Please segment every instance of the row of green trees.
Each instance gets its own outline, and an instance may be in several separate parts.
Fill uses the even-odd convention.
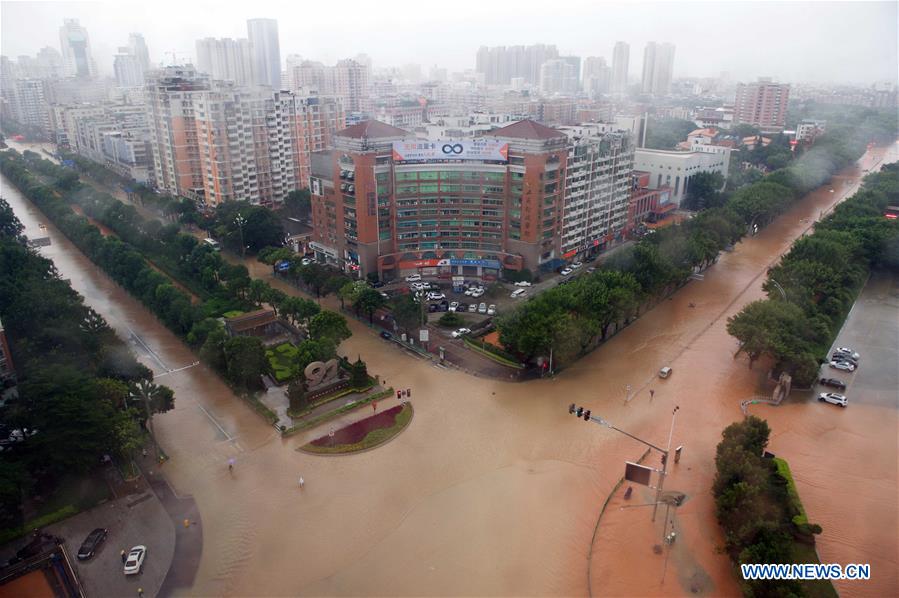
[[[659,230],[633,246],[618,251],[607,260],[602,269],[539,295],[496,319],[501,343],[528,363],[540,356],[547,358],[552,350],[555,363],[562,367],[590,350],[606,337],[611,327],[627,323],[641,311],[685,283],[694,272],[716,261],[721,251],[758,226],[762,228],[787,209],[798,198],[827,181],[832,174],[850,164],[865,151],[863,140],[823,136],[814,147],[789,166],[733,193],[722,206],[705,209],[686,222]]]
[[[165,225],[154,219],[144,219],[134,208],[79,181],[76,173],[56,165],[31,152],[21,156],[13,152],[3,152],[0,169],[93,261],[156,314],[164,324],[200,351],[199,355],[239,388],[254,389],[260,386],[259,377],[270,369],[259,339],[229,338],[216,318],[229,311],[252,309],[266,303],[289,319],[309,323],[320,307],[310,300],[289,296],[263,281],[251,279],[245,266],[228,264],[220,254],[188,234],[181,233],[177,225]],[[204,300],[192,303],[190,297],[148,264],[146,258],[163,267],[166,272],[193,290]],[[105,236],[83,216],[72,212],[70,204],[76,204],[88,215],[115,232],[117,237]],[[330,322],[334,319],[324,315],[320,320]],[[344,338],[350,336],[344,322]]]
[[[51,494],[65,477],[85,473],[98,465],[103,454],[128,458],[143,442],[142,428],[153,414],[172,409],[174,398],[169,388],[152,384],[152,371],[138,363],[100,314],[84,304],[83,298],[60,278],[53,263],[27,247],[21,225],[6,201],[0,198],[0,312],[18,376],[18,397],[8,400],[0,412],[0,419],[7,434],[13,429],[38,431],[0,453],[0,528],[12,528],[21,524],[23,496]]]
[[[814,535],[822,532],[820,525],[806,523],[801,503],[790,495],[790,481],[782,475],[774,459],[765,458],[763,454],[769,440],[770,430],[767,422],[754,416],[750,416],[741,422],[731,424],[722,432],[722,440],[716,448],[716,475],[712,489],[716,505],[716,515],[725,535],[725,550],[735,565],[807,562],[808,550],[797,550],[797,542],[814,545]],[[795,580],[745,580],[740,577],[745,596],[803,596],[808,594],[803,583]]]
[[[774,359],[775,369],[789,372],[799,386],[808,386],[815,381],[819,367],[851,306],[870,268],[882,266],[899,268],[899,223],[883,217],[884,207],[899,203],[899,164],[890,164],[878,173],[868,175],[858,192],[817,225],[813,234],[799,239],[777,265],[770,270],[764,288],[769,298],[751,303],[728,321],[728,332],[740,341],[740,352],[748,353],[751,368],[755,360],[764,355]]]

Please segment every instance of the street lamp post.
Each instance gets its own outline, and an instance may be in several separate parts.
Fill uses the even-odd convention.
[[[241,243],[242,258],[245,258],[245,251],[246,247],[244,242],[243,227],[246,223],[246,219],[241,215],[239,213],[234,222],[239,227]]]
[[[781,285],[775,280],[773,278],[769,278],[769,279],[774,287],[779,291],[784,301],[787,301],[786,293],[785,292]]]

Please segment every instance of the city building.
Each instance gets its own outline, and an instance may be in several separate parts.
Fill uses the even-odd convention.
[[[795,141],[802,143],[813,143],[816,138],[824,133],[826,129],[826,120],[804,119],[797,125],[795,132]]]
[[[247,20],[248,37],[252,53],[252,65],[253,75],[257,84],[267,86],[277,90],[281,83],[281,67],[278,25],[275,19],[256,18]]]
[[[670,203],[670,188],[663,186],[655,189],[649,188],[650,173],[641,171],[633,171],[631,175],[632,183],[630,196],[627,211],[627,222],[624,234],[629,237],[637,233],[648,224],[655,224],[677,208],[676,204]]]
[[[198,73],[191,65],[166,67],[157,71],[151,71],[146,77],[145,94],[152,153],[155,185],[160,190],[173,195],[185,197],[199,201],[203,200],[205,179],[202,169],[195,117],[195,101],[200,92],[208,90],[210,84],[208,76]]]
[[[196,41],[197,70],[210,76],[212,80],[230,81],[242,86],[255,84],[253,69],[253,56],[249,39],[213,38],[205,38]]]
[[[635,151],[634,162],[634,169],[650,173],[648,188],[657,189],[664,187],[671,187],[670,200],[678,206],[689,189],[692,177],[701,172],[718,172],[727,180],[731,149],[724,146],[694,144],[692,151],[675,151],[640,148]]]
[[[146,72],[150,70],[151,66],[147,44],[142,34],[136,33],[130,33],[129,38],[128,47],[131,54],[137,57],[143,71]]]
[[[130,47],[119,47],[119,53],[114,56],[113,68],[117,85],[120,87],[134,87],[143,85],[144,71],[140,58],[133,54]]]
[[[33,133],[42,136],[49,134],[51,129],[48,105],[46,98],[46,81],[39,79],[16,79],[13,83],[13,91],[10,95],[12,102],[10,114],[15,121],[32,129]]]
[[[736,122],[753,125],[763,132],[780,132],[784,128],[790,91],[790,85],[775,83],[769,78],[760,78],[756,83],[745,84],[741,83],[737,85],[734,116]]]
[[[611,89],[613,93],[621,94],[627,91],[629,71],[629,44],[619,41],[614,45],[612,64],[612,76]]]
[[[645,46],[642,82],[642,93],[661,96],[666,95],[670,92],[673,70],[675,47],[672,43],[662,43],[650,42]]]
[[[605,59],[601,57],[587,57],[584,62],[582,87],[585,93],[591,98],[596,98],[611,91],[612,81],[612,70],[607,64]]]
[[[566,260],[587,258],[607,248],[609,243],[623,238],[626,229],[634,160],[634,146],[632,137],[628,132],[615,130],[615,125],[598,123],[560,127],[568,137],[568,152],[564,183],[564,196],[560,245],[561,257]]]
[[[571,91],[576,92],[580,89],[581,79],[581,58],[578,56],[568,55],[566,56],[561,56],[558,58],[568,63],[572,66],[574,73],[574,82]]]
[[[371,113],[372,103],[370,86],[371,80],[370,67],[353,59],[346,59],[338,62],[334,70],[334,93],[342,98],[344,106],[347,112],[360,112],[364,114]]]
[[[489,47],[483,46],[478,50],[476,58],[476,71],[484,74],[484,82],[488,85],[509,85],[512,78],[522,77],[526,83],[534,85],[540,84],[540,69],[543,63],[551,59],[555,59],[559,57],[558,51],[555,45],[547,45],[539,44],[528,46],[507,46]]]
[[[336,134],[333,149],[312,155],[312,198],[313,240],[310,244],[318,258],[362,277],[374,272],[386,280],[412,274],[495,278],[501,269],[550,269],[563,261],[563,243],[571,257],[597,250],[623,231],[626,220],[634,146],[628,134],[612,131],[613,125],[592,125],[560,131],[526,119],[497,129],[477,139],[418,139],[406,131],[377,121],[365,121]],[[570,182],[578,187],[570,203],[565,199],[569,154],[576,153],[576,169]]]
[[[548,95],[555,94],[567,94],[576,92],[578,84],[577,74],[574,66],[571,61],[559,58],[548,60],[543,63],[540,68],[540,79],[539,86],[541,92]]]
[[[96,65],[92,56],[88,32],[85,28],[80,25],[77,19],[65,19],[63,26],[59,29],[61,51],[65,74],[69,76],[88,78],[95,77],[97,73]]]
[[[142,104],[105,103],[96,105],[53,105],[53,112],[56,125],[56,140],[58,144],[100,164],[123,176],[144,184],[152,182],[152,158],[150,150],[147,114]]]

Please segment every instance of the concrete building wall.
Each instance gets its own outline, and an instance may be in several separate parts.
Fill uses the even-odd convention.
[[[634,162],[634,169],[646,172],[650,175],[648,188],[655,189],[666,186],[671,188],[671,201],[680,204],[690,185],[691,177],[700,172],[718,172],[726,179],[729,167],[730,149],[719,146],[694,146],[696,151],[673,151],[646,149],[640,148],[635,151]]]

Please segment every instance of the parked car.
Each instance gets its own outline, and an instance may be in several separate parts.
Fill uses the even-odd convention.
[[[584,264],[581,262],[577,261],[572,263],[569,267],[573,270],[581,268]]]
[[[459,302],[454,301],[449,304],[449,311],[452,312],[456,312],[458,307],[460,306]]]
[[[447,312],[449,307],[449,305],[448,301],[444,299],[438,304],[439,308],[439,311],[443,312]]]
[[[829,365],[831,368],[843,371],[854,372],[855,366],[850,363],[843,361],[830,361]]]
[[[104,528],[96,528],[88,534],[88,535],[81,545],[77,553],[77,558],[80,560],[87,560],[93,557],[105,540],[108,534],[108,529]]]
[[[824,402],[828,402],[846,408],[848,400],[844,395],[836,393],[820,393],[818,399],[818,400]]]
[[[668,378],[671,374],[672,372],[672,368],[667,366],[666,366],[660,369],[658,374],[660,378],[664,379]]]
[[[522,288],[523,289],[518,289],[512,292],[510,296],[511,296],[512,299],[526,296],[526,290]]]
[[[431,313],[437,312],[439,308],[439,306],[435,303],[430,303],[428,306],[428,311]]]
[[[431,301],[438,301],[442,300],[446,298],[444,293],[432,291],[428,293],[428,300]]]
[[[468,308],[468,304],[463,302],[460,302],[457,307],[457,311],[458,313],[462,313],[467,312]]]
[[[567,267],[562,269],[560,273],[562,276],[566,276],[570,275],[573,271],[571,268]]]
[[[532,283],[527,281],[519,281],[514,283],[515,286],[524,287],[528,287],[532,286]]]
[[[128,553],[124,567],[124,575],[132,575],[140,573],[142,569],[147,551],[146,547],[142,545],[139,545],[132,548]]]
[[[839,361],[848,363],[858,368],[858,360],[851,358],[848,354],[834,353],[831,357],[831,361]]]
[[[469,313],[476,313],[478,309],[478,305],[477,303],[474,303],[470,304],[468,309]]]
[[[422,283],[418,282],[414,282],[410,284],[410,289],[414,290],[415,291],[420,291],[425,289],[426,285]]]
[[[586,271],[589,274],[595,272],[596,268],[592,266],[590,267],[588,267]]]
[[[385,282],[379,280],[374,282],[370,285],[374,288],[380,288],[384,286],[385,286]]]
[[[860,359],[860,355],[852,349],[847,347],[836,347],[833,352],[836,353],[847,355],[856,361]]]
[[[469,296],[471,296],[474,292],[474,288],[469,288],[464,291],[464,295]]]
[[[496,308],[495,304],[492,304],[488,306],[487,311],[487,315],[492,316],[496,314]]]
[[[308,265],[309,265],[314,261],[310,258],[305,257],[301,259],[301,265],[305,266]]]
[[[418,282],[422,280],[422,278],[420,274],[413,274],[405,277],[405,281],[408,282]]]
[[[479,304],[478,309],[478,313],[482,314],[486,314],[487,312],[487,305],[483,302]]]
[[[380,336],[386,340],[388,340],[392,338],[392,334],[390,332],[386,331],[382,331],[381,333],[380,331]]]
[[[471,296],[474,298],[478,298],[484,295],[485,294],[485,290],[481,288],[477,289],[475,289]]]
[[[846,384],[839,379],[831,378],[821,378],[819,381],[820,384],[834,388],[842,390],[846,390]]]
[[[464,335],[472,333],[471,332],[471,330],[467,328],[463,327],[452,332],[452,334],[451,334],[453,338],[459,338]]]

